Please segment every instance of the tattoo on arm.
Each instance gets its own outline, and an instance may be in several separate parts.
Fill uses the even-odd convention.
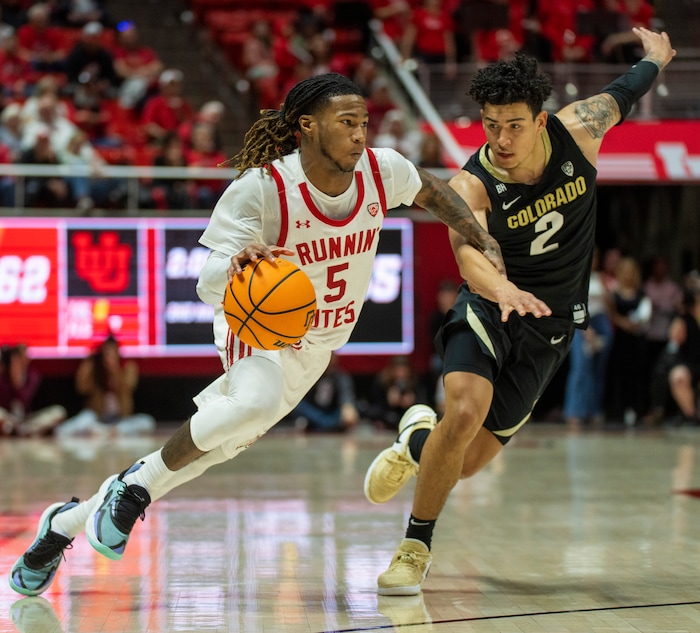
[[[446,183],[425,170],[419,169],[423,187],[414,201],[447,225],[465,237],[472,246],[482,251],[486,248],[485,239],[488,234],[479,223],[463,199]]]
[[[585,100],[575,105],[575,115],[586,131],[595,139],[602,138],[606,132],[614,126],[620,119],[620,112],[618,104],[612,96],[605,94],[599,94]]]

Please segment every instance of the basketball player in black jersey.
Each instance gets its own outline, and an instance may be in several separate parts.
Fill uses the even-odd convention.
[[[376,504],[390,499],[420,467],[407,533],[387,570],[378,577],[378,592],[383,595],[417,595],[431,563],[430,546],[434,525],[457,479],[474,475],[490,462],[530,416],[539,397],[567,354],[574,330],[587,326],[587,291],[594,245],[596,202],[596,161],[605,133],[623,120],[675,54],[667,34],[635,29],[647,56],[595,96],[568,105],[552,117],[541,109],[551,90],[548,78],[538,72],[535,60],[519,54],[514,61],[500,61],[476,72],[468,93],[479,104],[487,142],[449,182],[501,246],[507,277],[500,275],[488,261],[452,230],[449,237],[464,282],[435,342],[443,357],[446,410],[438,425],[435,413],[425,405],[412,406],[401,419],[397,441],[374,460],[365,478],[365,495]],[[537,298],[525,310],[517,299],[523,290]]]

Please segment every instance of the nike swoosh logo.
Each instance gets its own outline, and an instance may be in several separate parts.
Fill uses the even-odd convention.
[[[412,519],[410,519],[409,524],[415,526],[426,526],[430,524],[429,522],[418,522]]]
[[[552,345],[556,345],[562,342],[566,337],[566,335],[563,335],[559,337],[552,337],[550,338],[550,342]]]
[[[518,196],[518,197],[514,199],[507,203],[502,203],[502,208],[505,212],[523,196]]]

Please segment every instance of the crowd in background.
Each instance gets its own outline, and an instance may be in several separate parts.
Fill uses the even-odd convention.
[[[103,1],[53,0],[46,2],[3,0],[0,4],[0,163],[83,166],[80,177],[31,177],[27,181],[23,206],[43,208],[75,208],[88,214],[93,208],[122,209],[127,202],[127,183],[101,177],[101,168],[106,164],[216,167],[226,160],[220,132],[223,104],[214,100],[195,110],[188,96],[187,79],[178,68],[166,68],[157,51],[142,40],[136,23],[114,21]],[[192,2],[198,28],[209,28],[212,38],[227,52],[230,63],[250,85],[250,91],[260,108],[277,108],[291,85],[312,75],[333,71],[352,77],[363,89],[370,112],[369,145],[393,147],[423,167],[444,167],[438,137],[418,127],[394,96],[379,64],[371,54],[367,20],[377,19],[404,58],[444,65],[447,78],[453,77],[457,63],[465,61],[484,63],[525,51],[545,62],[635,62],[642,52],[630,28],[653,25],[656,12],[648,0],[367,0],[340,2],[328,0],[290,0],[283,9],[265,10],[263,2],[251,7],[239,2],[214,11]],[[194,181],[183,179],[142,180],[138,207],[164,210],[210,207],[224,188],[224,180]],[[0,205],[14,206],[17,190],[13,176],[0,179]]]

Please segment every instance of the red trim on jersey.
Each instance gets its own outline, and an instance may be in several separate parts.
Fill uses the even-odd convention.
[[[366,150],[370,164],[374,181],[380,197],[380,203],[383,215],[386,216],[388,210],[387,208],[385,191],[378,164],[378,162],[374,153],[370,148],[366,148]]]
[[[280,204],[280,219],[281,223],[280,227],[280,231],[277,242],[277,246],[284,246],[287,238],[289,221],[288,216],[288,207],[284,182],[282,177],[275,167],[271,165],[271,174],[277,186],[278,193]]]
[[[344,226],[351,222],[358,213],[362,202],[364,198],[364,183],[361,172],[357,171],[355,174],[357,185],[357,199],[354,209],[348,217],[341,220],[335,220],[327,217],[321,213],[312,200],[307,186],[305,182],[300,183],[299,187],[305,202],[311,213],[322,222],[331,226],[340,227]]]

